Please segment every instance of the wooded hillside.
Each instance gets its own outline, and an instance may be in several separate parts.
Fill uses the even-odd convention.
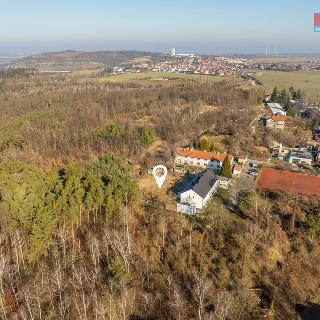
[[[164,199],[147,188],[139,187],[153,165],[159,162],[172,166],[173,150],[178,146],[192,145],[204,131],[223,138],[223,147],[231,153],[243,152],[263,157],[262,150],[274,136],[266,129],[252,130],[251,122],[259,113],[257,107],[263,100],[263,90],[254,88],[246,89],[225,82],[213,83],[190,80],[150,83],[79,84],[62,76],[44,78],[30,74],[21,74],[0,81],[0,313],[2,319],[260,319],[301,319],[309,302],[318,302],[320,279],[319,268],[320,200],[275,193],[258,193],[240,179],[234,189],[234,194],[218,193],[200,216],[190,218],[167,209]],[[229,197],[236,197],[237,209],[232,210],[227,206]]]

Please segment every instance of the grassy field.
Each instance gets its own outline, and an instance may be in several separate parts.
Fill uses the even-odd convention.
[[[252,63],[259,63],[263,62],[268,63],[306,63],[311,60],[318,60],[320,56],[316,55],[316,56],[311,55],[301,56],[291,56],[279,55],[275,56],[269,55],[271,56],[260,56],[252,58]]]
[[[83,69],[85,70],[80,70],[72,72],[72,75],[77,76],[92,76],[96,74],[97,72],[97,70],[95,69],[91,70],[93,69]]]
[[[165,79],[170,80],[192,79],[199,80],[207,82],[214,82],[221,81],[225,79],[234,79],[232,78],[224,78],[217,76],[202,75],[192,74],[184,74],[168,72],[143,72],[141,73],[131,73],[116,75],[109,76],[97,78],[85,78],[81,79],[81,82],[117,82],[140,81],[164,81]]]
[[[268,71],[256,71],[255,75],[257,79],[261,80],[266,87],[271,90],[276,86],[279,90],[285,88],[287,89],[292,86],[296,89],[300,88],[305,94],[307,98],[313,99],[319,97],[320,97],[320,71],[302,71],[290,72]]]

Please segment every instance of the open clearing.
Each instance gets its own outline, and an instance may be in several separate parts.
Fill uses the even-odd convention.
[[[288,89],[292,86],[296,89],[300,88],[305,94],[307,98],[313,99],[319,97],[320,97],[320,71],[299,71],[291,72],[269,71],[264,70],[262,71],[256,71],[255,75],[257,79],[262,81],[265,87],[271,90],[276,86],[279,90],[284,88]]]

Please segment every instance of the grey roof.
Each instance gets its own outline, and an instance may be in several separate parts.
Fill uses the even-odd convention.
[[[196,176],[196,178],[191,181],[188,185],[182,192],[185,192],[189,190],[193,190],[196,193],[203,198],[205,198],[212,188],[218,179],[217,178],[217,177],[212,169],[207,169],[207,170],[200,174]]]
[[[268,106],[273,114],[274,115],[280,114],[285,115],[286,115],[286,113],[283,107],[278,103],[267,103]]]

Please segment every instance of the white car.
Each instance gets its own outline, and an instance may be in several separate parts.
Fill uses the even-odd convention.
[[[257,171],[253,169],[252,169],[248,171],[248,174],[254,176],[258,176],[259,175]]]

